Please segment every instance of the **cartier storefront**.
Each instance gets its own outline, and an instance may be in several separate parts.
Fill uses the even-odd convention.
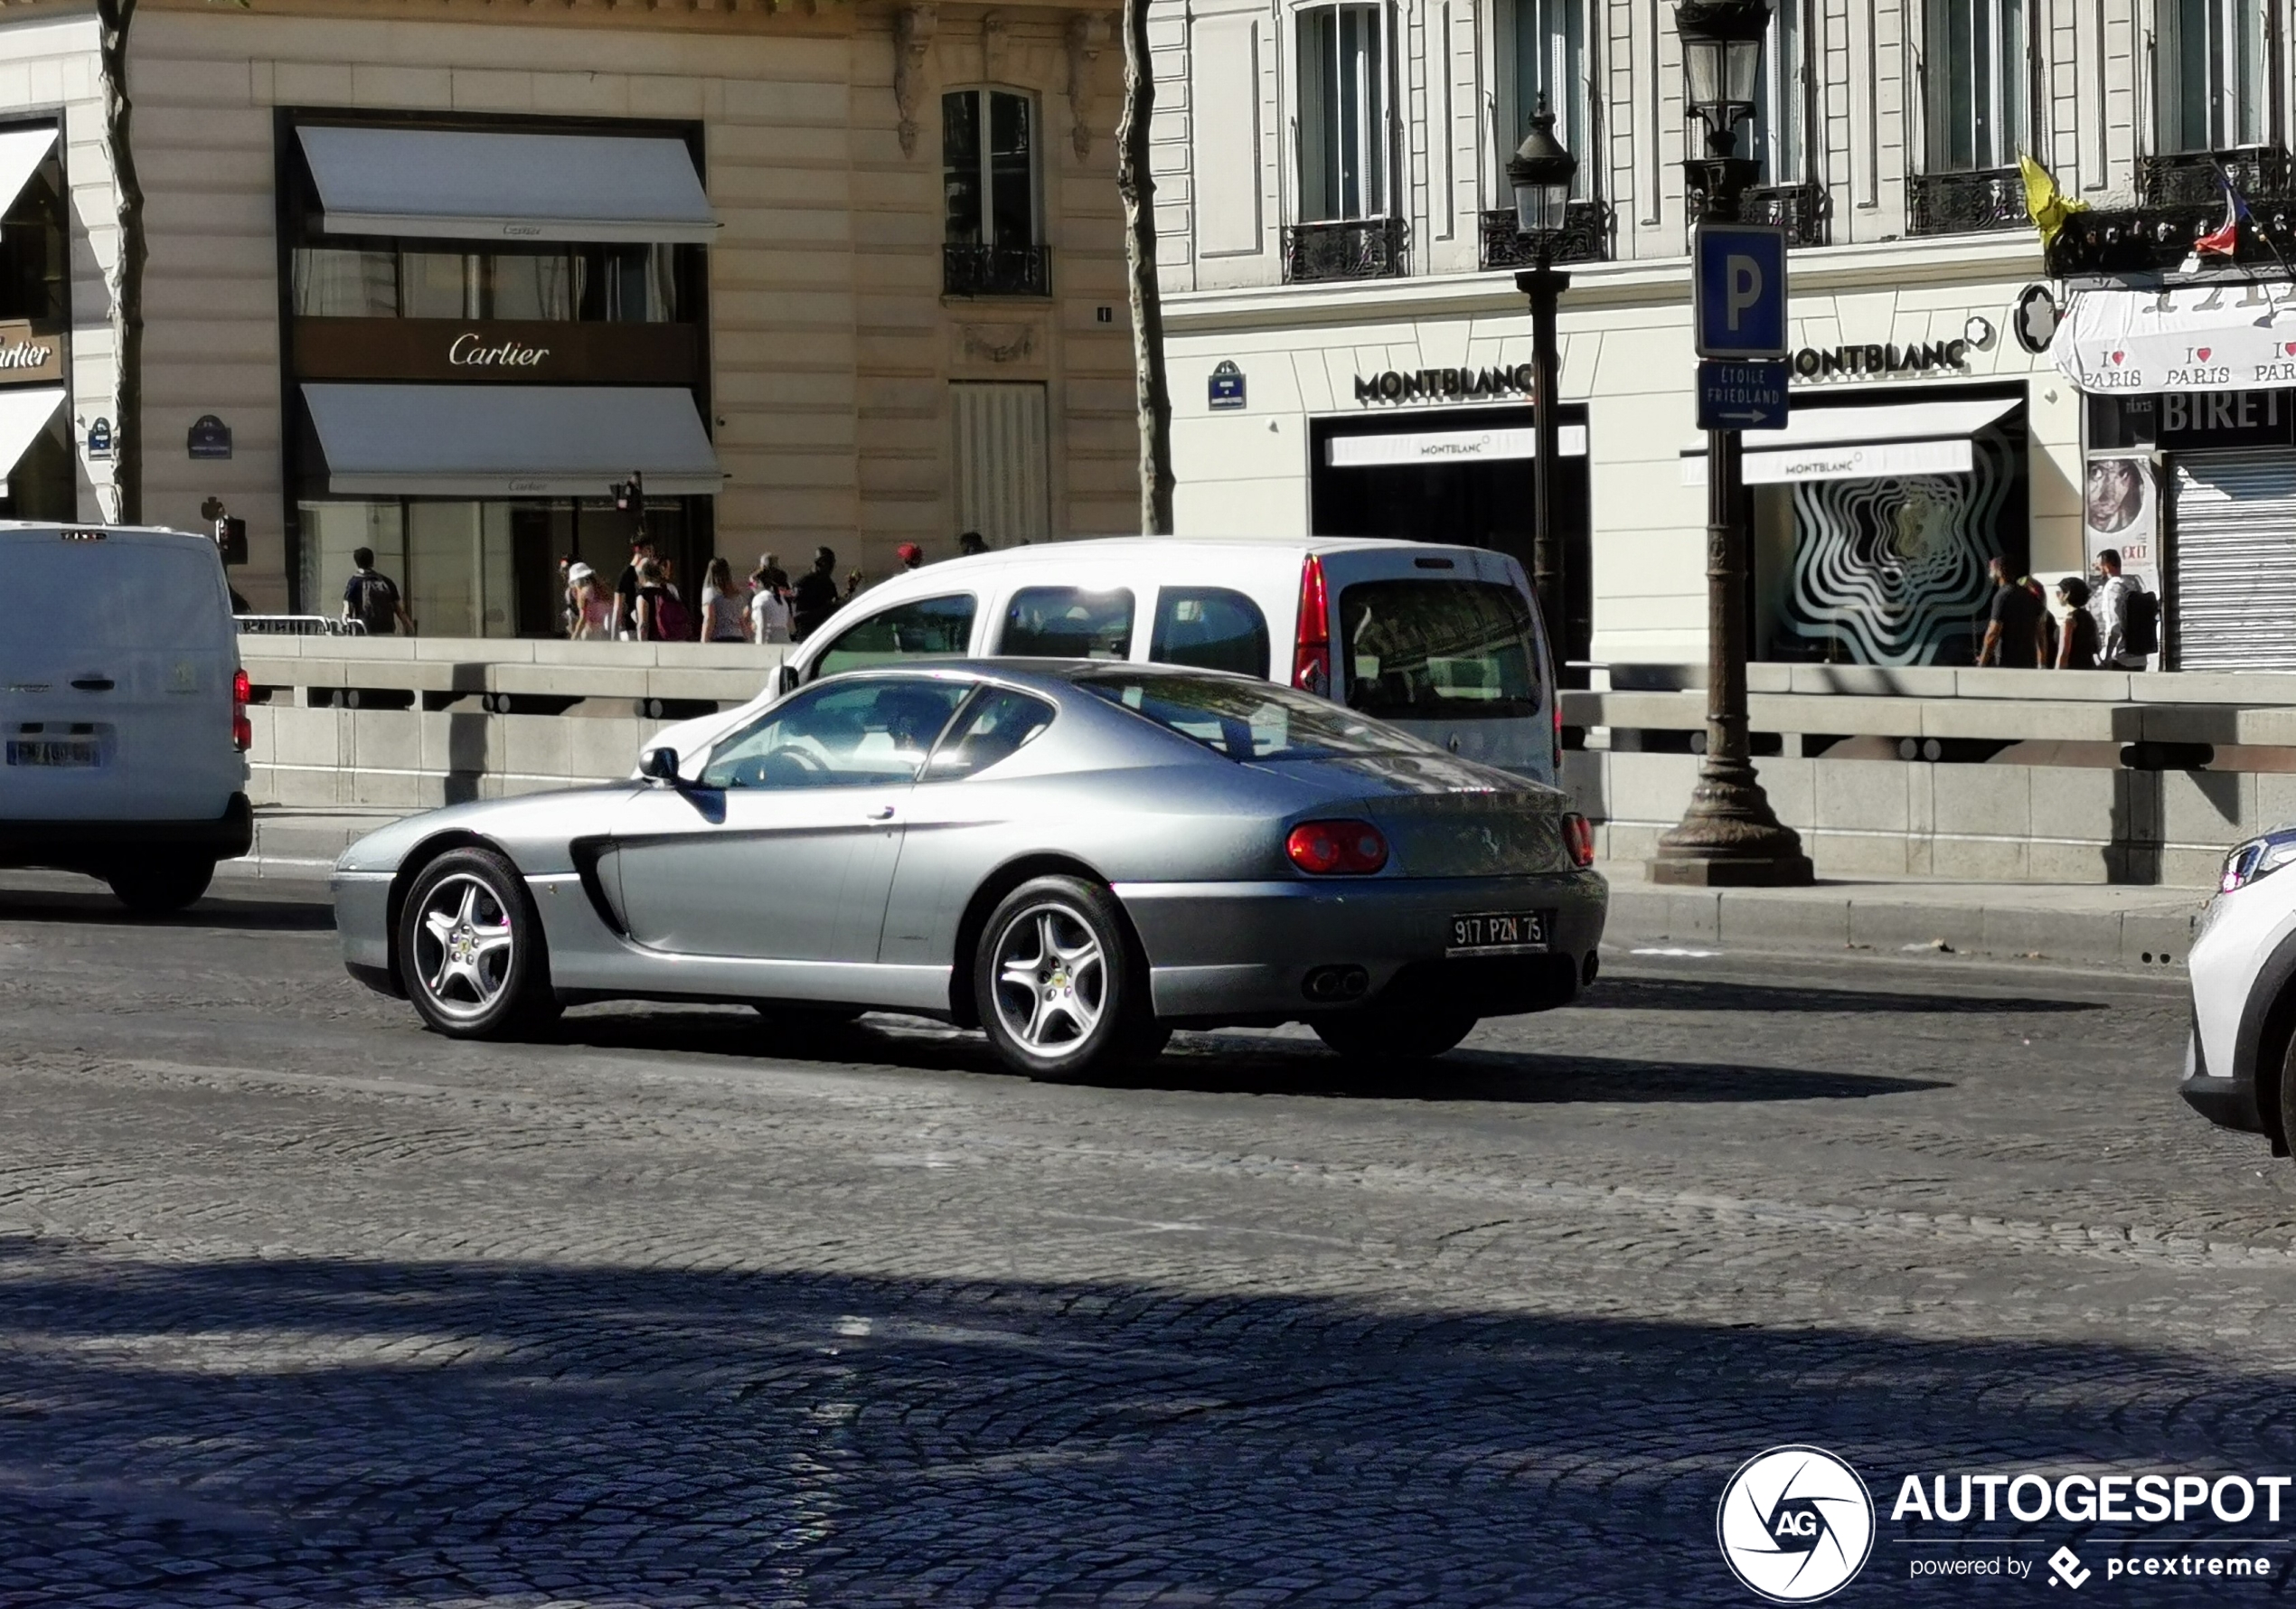
[[[331,614],[355,548],[372,547],[426,635],[550,635],[560,631],[559,560],[577,556],[610,579],[620,571],[639,522],[691,596],[712,544],[713,498],[722,481],[710,433],[705,248],[716,227],[701,184],[699,130],[665,123],[391,120],[281,110],[278,139],[289,548],[302,610]],[[615,485],[635,477],[644,495],[617,508]]]

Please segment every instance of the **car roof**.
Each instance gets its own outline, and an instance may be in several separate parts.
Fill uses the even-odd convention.
[[[1099,659],[1012,656],[920,657],[861,667],[823,677],[807,686],[865,680],[906,677],[986,679],[1049,692],[1070,688],[1082,677],[1106,673],[1145,673],[1206,681],[1268,684],[1264,678],[1200,667]]]
[[[1144,549],[1163,543],[1184,548],[1195,554],[1207,555],[1224,550],[1257,552],[1291,548],[1315,553],[1397,549],[1440,550],[1449,547],[1472,551],[1462,544],[1427,543],[1407,538],[1329,537],[1264,534],[1200,534],[1181,536],[1126,535],[1058,540],[945,560],[888,578],[888,581],[956,573],[984,574],[1066,559],[1096,560],[1138,554]]]

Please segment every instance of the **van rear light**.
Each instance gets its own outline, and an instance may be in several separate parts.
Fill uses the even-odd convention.
[[[1565,842],[1574,866],[1584,870],[1592,865],[1595,857],[1594,830],[1588,818],[1577,813],[1567,813],[1563,818]]]
[[[1287,857],[1303,870],[1317,875],[1343,874],[1360,875],[1376,872],[1387,864],[1389,851],[1383,836],[1373,823],[1358,820],[1327,820],[1301,823],[1291,831],[1285,844]]]
[[[1328,698],[1332,693],[1328,593],[1320,557],[1310,555],[1304,561],[1302,572],[1296,633],[1293,686]]]
[[[235,671],[232,680],[232,741],[237,751],[245,752],[251,748],[252,734],[249,708],[251,698],[251,681],[244,668]]]

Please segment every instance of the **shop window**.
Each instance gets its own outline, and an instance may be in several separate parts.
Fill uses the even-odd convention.
[[[1927,170],[1932,173],[1964,173],[2011,168],[2027,134],[2027,0],[1929,0],[1921,67],[1925,96]]]
[[[0,220],[0,318],[60,325],[69,321],[70,262],[66,210],[60,191],[61,169],[52,155],[37,167]]]
[[[399,269],[397,255],[392,251],[335,248],[313,248],[296,250],[292,263],[294,304],[298,316],[391,317],[399,315]]]
[[[436,249],[301,247],[293,253],[293,291],[296,315],[563,322],[673,323],[682,317],[680,248],[667,244],[620,244],[478,253]]]
[[[943,149],[945,211],[945,292],[954,295],[1049,294],[1036,167],[1036,119],[1033,101],[1026,95],[991,88],[954,90],[943,97]]]
[[[1511,42],[1501,51],[1501,104],[1510,109],[1501,138],[1491,142],[1500,165],[1495,174],[1494,204],[1512,208],[1512,193],[1502,166],[1522,138],[1542,98],[1556,118],[1555,137],[1580,158],[1572,194],[1581,200],[1590,196],[1596,165],[1591,135],[1589,99],[1593,79],[1586,0],[1502,0],[1500,26],[1502,39]]]
[[[2268,60],[2266,0],[2160,0],[2156,52],[2160,134],[2162,148],[2174,152],[2213,151],[2263,143],[2267,137],[2265,82]]]
[[[1388,211],[1389,106],[1384,7],[1372,5],[1340,4],[1302,11],[1298,16],[1298,152],[1300,221],[1306,222],[1385,218]]]

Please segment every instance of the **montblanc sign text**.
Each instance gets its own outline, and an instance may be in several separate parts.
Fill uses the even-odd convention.
[[[1905,344],[1882,343],[1849,344],[1829,349],[1803,348],[1793,353],[1792,362],[1795,376],[1805,381],[1843,374],[1869,376],[1943,370],[1966,372],[1968,342],[1959,339],[1954,340]]]
[[[1498,396],[1531,395],[1535,385],[1535,370],[1529,363],[1510,367],[1423,369],[1416,372],[1389,372],[1354,377],[1354,392],[1357,402],[1370,402]]]

